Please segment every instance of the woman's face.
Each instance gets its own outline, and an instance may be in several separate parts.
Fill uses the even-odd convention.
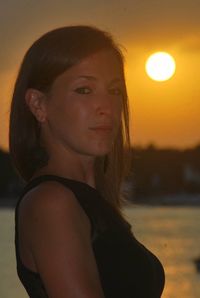
[[[119,62],[115,55],[110,51],[103,51],[92,55],[84,59],[79,63],[68,70],[61,75],[55,80],[49,93],[45,101],[45,107],[46,119],[42,126],[44,136],[65,149],[80,154],[91,156],[99,156],[107,154],[111,149],[113,143],[117,135],[121,121],[122,104],[125,86],[123,76]]]

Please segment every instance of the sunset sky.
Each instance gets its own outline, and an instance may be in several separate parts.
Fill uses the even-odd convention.
[[[8,125],[9,105],[13,86],[17,71],[25,52],[34,40],[44,33],[57,27],[78,24],[94,25],[104,30],[111,32],[117,42],[123,46],[126,60],[126,72],[131,114],[131,130],[133,144],[145,146],[152,143],[159,147],[166,147],[187,148],[200,144],[200,0],[194,0],[122,0],[97,1],[87,0],[60,0],[54,1],[9,0],[0,2],[0,102],[1,106],[0,113],[0,147],[8,149]],[[167,51],[176,59],[177,68],[176,73],[170,80],[163,82],[157,82],[150,79],[145,72],[145,62],[149,55],[157,51]]]

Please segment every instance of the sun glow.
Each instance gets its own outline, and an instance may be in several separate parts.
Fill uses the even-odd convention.
[[[153,54],[147,59],[145,67],[147,73],[150,78],[156,81],[164,81],[168,80],[174,75],[176,68],[176,64],[174,58],[169,54],[165,52],[157,52]]]

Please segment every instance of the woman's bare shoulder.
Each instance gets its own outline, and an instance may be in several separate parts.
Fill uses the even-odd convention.
[[[49,182],[40,185],[27,193],[24,197],[20,207],[21,211],[20,219],[23,237],[26,246],[32,254],[35,269],[40,275],[43,281],[49,297],[103,297],[97,266],[91,244],[90,233],[90,224],[89,220],[81,207],[72,191],[55,182]]]
[[[31,190],[26,193],[23,199],[24,203],[25,201],[29,204],[44,204],[48,203],[49,204],[54,204],[58,199],[61,203],[62,200],[63,202],[67,201],[69,202],[74,200],[75,196],[73,192],[67,187],[56,181],[44,181],[44,182],[31,189]],[[67,196],[68,200],[64,200]]]
[[[89,219],[79,203],[75,195],[70,189],[55,181],[46,181],[37,186],[26,193],[21,202],[20,207],[20,215],[23,216],[24,220],[29,222],[31,220],[35,221],[40,218],[44,220],[45,218],[55,224],[56,220],[61,217],[65,220],[72,221],[77,224],[84,225],[86,229],[90,229]]]

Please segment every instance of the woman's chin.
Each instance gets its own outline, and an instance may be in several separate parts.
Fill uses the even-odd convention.
[[[112,148],[112,144],[101,144],[101,146],[98,146],[98,147],[94,149],[94,155],[98,156],[102,156],[106,155],[111,152]]]

